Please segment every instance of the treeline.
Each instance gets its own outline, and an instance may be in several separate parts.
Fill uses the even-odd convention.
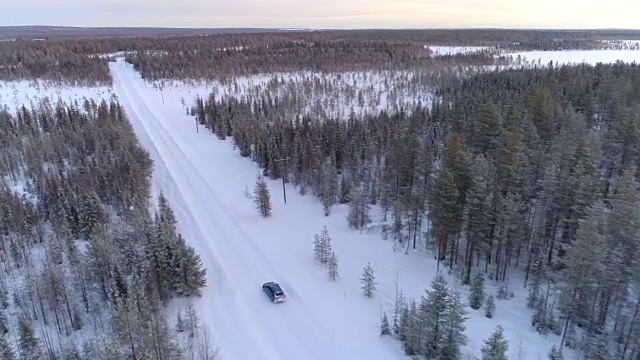
[[[637,326],[637,284],[638,226],[639,128],[640,66],[619,64],[508,71],[482,74],[463,80],[444,82],[432,104],[392,114],[319,120],[307,115],[292,116],[276,99],[238,99],[223,96],[197,100],[192,112],[199,122],[223,139],[230,135],[241,154],[254,160],[270,178],[284,178],[301,192],[317,195],[329,212],[332,204],[359,201],[351,196],[363,196],[368,204],[378,204],[384,209],[385,232],[408,251],[420,245],[435,250],[441,263],[455,270],[468,285],[474,272],[482,272],[498,282],[508,282],[512,269],[523,269],[533,315],[532,324],[540,332],[552,331],[563,336],[563,344],[586,351],[592,359],[635,358],[640,351],[640,330]],[[274,161],[288,157],[287,165]]]
[[[147,80],[174,79],[224,79],[234,76],[269,72],[320,71],[327,72],[380,69],[394,70],[450,67],[456,65],[488,65],[493,63],[493,59],[489,54],[469,56],[460,54],[452,58],[433,60],[422,45],[405,42],[350,40],[342,39],[336,34],[329,32],[310,33],[306,32],[266,32],[260,33],[224,34],[202,36],[130,37],[53,39],[44,41],[22,40],[0,42],[0,80],[40,79],[75,85],[103,85],[111,83],[108,67],[109,57],[104,55],[120,52],[129,52],[127,58]]]
[[[265,73],[292,72],[302,71],[323,72],[429,69],[434,71],[444,67],[451,67],[455,65],[491,65],[494,61],[490,54],[459,55],[449,58],[433,59],[423,45],[417,44],[371,41],[331,40],[330,36],[310,35],[304,34],[292,35],[269,34],[253,35],[264,37],[260,43],[238,40],[235,45],[221,45],[215,36],[182,39],[178,42],[167,43],[161,54],[150,54],[146,52],[139,52],[128,55],[126,59],[148,80],[174,79],[227,79],[237,76]]]
[[[370,30],[346,30],[329,32],[337,38],[361,41],[376,41],[409,42],[438,45],[463,45],[506,46],[516,43],[540,44],[546,45],[570,43],[587,45],[592,44],[599,40],[621,40],[640,39],[640,31],[636,30],[536,30],[514,29],[443,29],[413,30],[389,30],[374,29]]]
[[[0,171],[3,181],[0,191],[0,300],[0,353],[3,359],[171,359],[191,358],[198,351],[214,354],[209,334],[205,336],[210,343],[187,347],[166,319],[165,306],[174,296],[199,296],[201,287],[206,286],[205,271],[199,257],[177,231],[175,215],[161,194],[154,215],[149,213],[151,161],[147,153],[140,147],[122,108],[115,101],[98,103],[86,99],[82,104],[54,104],[43,102],[30,109],[22,107],[14,114],[4,110],[0,111]],[[199,332],[190,339],[202,339]],[[192,309],[191,318],[198,319]]]
[[[111,84],[111,80],[108,67],[107,59],[96,56],[95,47],[86,41],[75,40],[39,41],[18,40],[14,41],[0,41],[0,80],[8,81],[36,79],[52,81],[57,83],[86,86],[103,85]]]
[[[598,40],[634,39],[640,37],[637,32],[594,31],[576,32],[550,31],[483,30],[356,30],[350,31],[234,33],[207,35],[144,36],[51,38],[41,41],[30,40],[0,41],[0,80],[40,79],[75,85],[106,85],[111,83],[106,54],[121,52],[132,52],[127,59],[149,80],[184,79],[217,79],[258,73],[304,71],[327,72],[424,69],[436,71],[457,66],[481,66],[495,64],[490,53],[461,54],[433,59],[425,49],[425,45],[476,45],[497,46],[517,50],[550,49],[601,48],[608,46]]]

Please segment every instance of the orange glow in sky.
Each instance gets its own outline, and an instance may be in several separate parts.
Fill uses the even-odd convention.
[[[103,0],[97,1],[75,0],[0,0],[0,25],[122,26],[187,27],[254,27],[287,28],[462,28],[470,27],[529,28],[640,28],[640,0],[612,0],[604,2],[600,0],[487,0],[483,1],[467,0],[314,0]]]

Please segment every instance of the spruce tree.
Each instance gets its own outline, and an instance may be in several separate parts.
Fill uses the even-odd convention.
[[[476,310],[481,308],[485,297],[484,281],[484,277],[480,272],[474,277],[470,291],[469,300],[469,304],[472,309]]]
[[[568,248],[565,260],[566,266],[561,273],[560,292],[558,296],[558,307],[564,316],[563,333],[561,337],[561,348],[568,331],[576,322],[581,323],[589,322],[589,311],[592,307],[590,303],[593,293],[597,292],[596,286],[599,280],[603,278],[604,258],[607,249],[605,228],[606,212],[604,204],[596,203],[595,205],[587,209],[586,219],[580,220],[575,242]]]
[[[332,206],[336,203],[336,200],[338,196],[339,187],[338,180],[338,175],[334,164],[329,161],[324,163],[321,174],[321,184],[320,199],[323,205],[324,215],[329,216],[330,215]]]
[[[460,293],[456,291],[450,297],[449,304],[449,308],[446,313],[446,327],[443,331],[444,335],[443,342],[440,353],[440,360],[458,360],[461,356],[461,347],[465,345],[468,339],[465,334],[465,321],[467,320],[466,313],[463,306]]]
[[[428,215],[431,221],[434,235],[437,243],[442,245],[442,249],[438,249],[439,260],[444,260],[449,244],[450,239],[460,230],[460,223],[462,211],[460,204],[460,193],[458,190],[459,184],[456,183],[456,175],[452,169],[445,168],[440,173],[433,189],[430,195],[430,206],[434,209],[438,209],[438,211],[430,211]]]
[[[68,345],[63,351],[64,352],[63,356],[64,355],[63,359],[66,360],[81,360],[83,359],[81,354],[77,347],[73,344]]]
[[[446,330],[448,326],[448,320],[447,315],[451,307],[450,295],[446,281],[442,275],[438,275],[431,281],[431,289],[427,291],[426,296],[422,296],[420,307],[420,320],[423,325],[423,334],[424,336],[422,348],[422,354],[429,358],[439,358],[442,354],[442,349],[445,343]]]
[[[3,310],[0,310],[0,336],[4,335],[4,334],[8,333],[9,329],[9,325],[8,320]]]
[[[98,226],[104,222],[104,214],[100,200],[94,190],[89,184],[86,188],[81,188],[82,193],[81,198],[82,199],[80,217],[79,225],[80,229],[80,234],[87,240],[94,232]]]
[[[176,253],[178,267],[175,271],[176,276],[174,276],[173,282],[173,286],[177,293],[184,296],[192,296],[190,295],[200,296],[200,289],[206,285],[206,269],[204,268],[199,256],[191,246],[187,245],[180,233],[178,236]]]
[[[369,205],[366,198],[366,193],[363,192],[361,188],[354,188],[350,196],[349,209],[347,217],[348,224],[351,228],[358,229],[362,228],[371,222],[370,215],[370,210]]]
[[[40,343],[36,336],[32,325],[28,319],[24,317],[20,317],[18,324],[18,343],[20,350],[23,359],[28,360],[37,360],[42,358],[42,352],[40,348]]]
[[[594,360],[607,360],[612,358],[610,353],[609,348],[607,333],[599,329],[594,329],[588,333],[585,341],[583,350],[585,359]]]
[[[490,338],[485,341],[485,345],[481,348],[482,356],[482,360],[508,360],[507,354],[508,350],[508,343],[504,336],[502,326],[498,325],[495,331]]]
[[[411,314],[409,312],[409,304],[403,303],[400,315],[396,333],[400,341],[404,343],[406,341],[410,318]]]
[[[403,344],[403,347],[406,355],[413,356],[421,354],[421,352],[424,340],[423,335],[423,326],[422,321],[419,317],[419,310],[417,309],[417,305],[415,301],[411,301],[409,305],[407,314]]]
[[[331,238],[325,225],[320,234],[314,235],[314,255],[317,261],[324,265],[328,264],[329,259],[332,252]]]
[[[15,359],[15,355],[13,350],[8,340],[6,335],[2,334],[1,336],[0,334],[0,359],[7,360],[13,360]]]
[[[351,184],[345,175],[341,176],[340,185],[340,193],[339,202],[342,204],[350,203],[351,199],[350,195],[352,190]]]
[[[375,293],[376,289],[377,282],[375,280],[374,269],[369,261],[364,268],[363,273],[361,279],[363,294],[367,297],[373,297],[374,293]]]
[[[269,191],[266,182],[262,176],[258,176],[256,183],[254,187],[253,198],[254,204],[256,208],[260,213],[264,217],[270,217],[272,209],[270,192]]]
[[[463,276],[463,283],[469,284],[471,280],[472,261],[477,251],[487,246],[491,228],[493,212],[493,195],[490,176],[491,172],[489,163],[483,155],[479,155],[475,160],[471,169],[472,175],[471,187],[467,196],[468,201],[467,222],[468,245],[465,254],[465,262]]]
[[[184,322],[182,318],[182,311],[180,310],[178,310],[177,314],[176,327],[176,331],[179,333],[183,332],[185,329]]]
[[[336,253],[332,251],[327,263],[327,273],[330,280],[335,281],[339,278],[338,267],[338,260],[335,254]]]
[[[323,264],[324,260],[324,245],[322,241],[321,236],[320,234],[315,234],[314,237],[314,257],[319,263]]]
[[[559,351],[557,347],[554,345],[550,351],[548,355],[548,359],[551,360],[563,360],[563,356],[562,355]]]
[[[185,316],[184,327],[186,332],[190,337],[194,337],[200,327],[200,322],[199,317],[195,309],[191,303],[189,303],[186,308],[185,312]]]
[[[402,291],[398,291],[396,286],[396,295],[394,304],[393,325],[394,334],[398,335],[400,331],[401,316],[404,309],[406,307],[405,302],[404,295]]]
[[[485,316],[488,318],[492,318],[495,311],[496,307],[493,294],[490,294],[485,305]]]
[[[382,317],[381,319],[380,332],[380,336],[384,336],[391,335],[391,331],[389,322],[388,317],[386,312],[384,312]]]

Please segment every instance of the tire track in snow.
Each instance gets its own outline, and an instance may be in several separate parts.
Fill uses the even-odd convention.
[[[191,173],[196,174],[202,182],[206,184],[211,193],[211,196],[215,199],[214,203],[222,210],[215,214],[225,218],[227,224],[232,225],[237,235],[244,240],[245,244],[248,245],[255,256],[259,257],[264,268],[268,268],[269,272],[257,271],[255,265],[246,267],[251,269],[255,279],[264,279],[266,274],[274,274],[276,278],[272,279],[282,283],[289,298],[293,294],[293,298],[299,298],[298,293],[294,287],[286,281],[286,277],[278,270],[264,253],[252,236],[248,234],[244,228],[223,201],[222,202],[218,196],[214,186],[212,186],[210,181],[201,174],[193,163],[189,161]],[[183,141],[178,137],[172,137],[171,141],[179,145],[178,149],[182,154],[185,159],[190,159],[199,155],[199,154],[191,144]],[[321,328],[322,333],[330,333],[330,330],[326,328],[318,318],[313,315],[313,311],[307,306],[305,302],[302,301],[295,304],[300,305],[306,310],[297,316],[305,316],[309,322],[313,323],[317,327]],[[165,121],[163,125],[164,130],[167,135],[171,133],[166,127],[165,123],[171,127],[171,121]],[[156,117],[163,116],[150,109]],[[257,287],[261,286],[264,281],[256,282]],[[327,344],[332,343],[326,339],[323,341]],[[191,149],[188,155],[185,149]],[[179,129],[173,128],[177,133]]]
[[[231,304],[228,300],[224,306],[232,306],[237,311],[221,311],[222,319],[221,330],[229,333],[236,337],[254,345],[254,349],[238,344],[241,348],[232,349],[236,353],[241,349],[242,355],[238,355],[238,359],[253,358],[258,347],[262,357],[275,360],[286,358],[277,351],[270,340],[268,334],[264,332],[264,328],[255,325],[255,316],[250,316],[243,309],[249,308],[244,302],[243,297],[237,295],[238,291],[233,285],[233,281],[227,277],[221,276],[226,286],[220,288],[227,296],[231,295]],[[140,125],[150,141],[150,145],[158,156],[157,164],[161,164],[165,171],[166,179],[171,181],[172,189],[177,190],[177,195],[172,199],[176,200],[182,198],[184,202],[176,201],[181,209],[186,209],[186,213],[193,214],[194,205],[189,203],[181,188],[180,181],[170,175],[171,168],[178,164],[175,160],[170,168],[167,163],[167,157],[156,143],[158,139],[152,135],[152,130],[145,123],[140,115],[140,111],[132,97],[136,96],[124,86],[120,74],[116,71],[117,86],[115,86],[117,91],[126,95],[121,101],[134,112],[128,115],[131,121]],[[216,257],[212,248],[208,246],[202,256],[209,256],[208,266],[216,264],[225,269],[229,269],[220,256]],[[195,235],[202,239],[207,239],[200,227],[198,227],[193,216],[181,217],[181,220],[190,218],[192,226],[188,227],[192,233],[196,231]],[[229,349],[222,348],[222,353],[228,353]],[[215,336],[220,338],[221,333],[217,332]],[[215,259],[210,259],[213,254]],[[232,344],[228,340],[226,344]],[[127,104],[128,99],[132,101]],[[245,331],[236,331],[240,329]],[[234,269],[237,271],[242,269]]]
[[[242,328],[249,330],[252,342],[260,348],[260,358],[295,359],[300,358],[311,359],[322,356],[322,352],[331,351],[333,345],[326,340],[319,340],[317,347],[308,344],[327,331],[307,308],[300,309],[292,304],[282,304],[295,310],[294,315],[313,323],[317,329],[302,328],[291,324],[300,325],[300,319],[293,319],[292,323],[286,319],[274,318],[267,324],[271,330],[275,321],[286,326],[296,327],[289,332],[300,342],[301,347],[292,352],[290,340],[278,348],[282,351],[285,346],[291,355],[286,357],[275,349],[274,343],[276,339],[255,321],[264,318],[265,313],[259,313],[259,309],[249,305],[242,295],[260,296],[261,301],[271,305],[259,291],[260,282],[258,278],[270,273],[277,275],[277,271],[251,238],[230,214],[208,183],[191,162],[180,146],[185,146],[173,138],[167,139],[169,132],[159,121],[155,121],[157,128],[146,124],[146,120],[152,120],[157,117],[136,91],[127,75],[121,73],[122,69],[114,68],[122,65],[112,64],[112,70],[117,90],[125,95],[121,101],[126,110],[127,106],[134,112],[130,116],[140,130],[145,133],[162,166],[167,177],[176,193],[172,193],[173,203],[178,203],[179,210],[188,215],[189,228],[201,240],[207,239],[202,228],[198,226],[205,219],[215,224],[218,216],[214,216],[209,211],[216,208],[215,214],[226,220],[237,237],[229,236],[227,227],[218,225],[216,229],[223,235],[218,241],[224,240],[227,245],[231,245],[239,252],[233,258],[241,266],[231,266],[207,243],[204,256],[209,256],[209,266],[218,267],[219,282],[224,281],[223,291],[238,295],[231,297],[234,315],[241,315],[244,321]],[[245,277],[241,280],[253,282],[245,285],[250,286],[253,294],[247,294],[247,287],[241,292],[231,277],[245,271],[251,272],[253,276]],[[182,187],[189,184],[189,189],[207,189],[206,194],[198,194],[192,198],[185,196],[190,193]],[[260,270],[255,263],[247,265],[241,258],[249,254],[262,265]],[[238,322],[227,318],[224,322],[228,325],[239,326]],[[192,181],[206,184],[206,187],[195,187]],[[243,244],[248,246],[249,250],[237,248]],[[245,340],[241,346],[246,346],[246,334],[241,334]],[[212,203],[204,204],[204,198],[210,199]],[[190,179],[188,175],[195,175],[197,179]],[[173,148],[179,151],[179,154],[174,153]],[[305,333],[312,336],[302,337]],[[202,241],[198,241],[198,245],[202,245]],[[226,327],[221,331],[229,331]],[[183,201],[176,201],[181,197]],[[251,312],[253,317],[246,313]]]

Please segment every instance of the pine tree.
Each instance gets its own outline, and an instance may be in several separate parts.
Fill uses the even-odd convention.
[[[396,333],[400,341],[404,343],[406,341],[410,318],[409,308],[409,304],[403,304],[400,315]]]
[[[271,197],[266,182],[262,176],[258,176],[256,183],[254,187],[253,198],[254,204],[256,208],[260,213],[264,217],[270,217],[272,209],[271,202]]]
[[[113,283],[111,287],[111,298],[113,302],[115,308],[117,309],[118,305],[127,301],[129,296],[127,283],[122,274],[119,265],[118,267],[117,263],[113,270]]]
[[[200,289],[206,285],[206,269],[204,268],[199,256],[191,246],[187,245],[185,241],[181,235],[178,235],[176,254],[177,258],[178,267],[175,271],[176,276],[174,276],[173,286],[177,293],[184,296],[192,296],[190,295],[200,296]]]
[[[114,252],[112,248],[112,243],[107,240],[107,229],[103,226],[98,226],[88,240],[87,247],[87,251],[89,258],[89,266],[94,279],[98,281],[104,296],[108,298],[108,294],[110,283],[110,279],[112,276],[112,267],[113,269],[112,259]]]
[[[490,294],[485,305],[485,316],[488,318],[492,318],[495,311],[496,307],[493,294]]]
[[[6,335],[2,334],[1,336],[0,334],[0,359],[7,360],[13,360],[15,359],[15,355],[13,350],[10,344],[7,339]]]
[[[485,341],[485,345],[481,348],[482,356],[482,360],[508,360],[507,354],[508,350],[508,343],[504,336],[502,326],[498,325],[495,331],[488,340]]]
[[[606,236],[605,227],[606,211],[603,203],[599,203],[587,209],[587,214],[585,219],[580,220],[575,242],[568,248],[566,258],[566,266],[561,273],[560,292],[558,297],[559,309],[565,317],[560,345],[564,344],[564,337],[574,323],[584,323],[589,322],[589,311],[592,307],[589,302],[592,294],[597,292],[596,286],[599,279],[602,279],[604,264],[603,256],[606,252]]]
[[[314,237],[314,257],[318,262],[322,264],[324,259],[324,245],[320,236],[320,234],[315,234]]]
[[[0,309],[6,309],[9,305],[9,293],[7,289],[7,286],[4,280],[5,279],[0,279]]]
[[[367,297],[372,297],[376,291],[376,287],[377,283],[375,280],[374,269],[369,261],[364,268],[363,273],[361,279],[363,294]]]
[[[391,333],[389,321],[386,312],[384,312],[381,320],[380,331],[380,336],[384,336],[391,335]]]
[[[177,313],[176,327],[176,331],[179,333],[183,332],[185,329],[184,322],[182,318],[182,312],[180,309]]]
[[[426,296],[422,296],[420,307],[420,320],[423,325],[423,333],[424,335],[421,353],[429,358],[436,358],[442,356],[442,348],[445,343],[445,338],[447,334],[448,322],[447,315],[451,307],[450,295],[446,281],[442,275],[438,275],[431,281],[431,289],[427,291]]]
[[[585,341],[585,345],[583,350],[585,359],[594,360],[607,360],[612,358],[609,349],[607,333],[598,329],[593,329],[587,336]]]
[[[9,324],[6,316],[4,312],[5,311],[0,310],[0,336],[4,335],[4,334],[8,333],[9,329]]]
[[[335,281],[339,278],[338,267],[338,260],[335,254],[336,253],[332,251],[328,261],[327,264],[327,273],[330,280]]]
[[[78,348],[73,344],[68,345],[64,350],[64,360],[81,360],[83,359]]]
[[[330,216],[332,206],[336,203],[336,200],[338,196],[338,190],[339,185],[337,172],[335,166],[329,161],[324,163],[321,174],[322,174],[321,183],[320,199],[322,203],[325,216]]]
[[[423,337],[422,321],[419,317],[419,310],[417,309],[417,305],[415,301],[411,301],[407,310],[406,325],[405,324],[406,329],[404,334],[403,347],[406,355],[411,356],[420,355],[422,344],[424,340]]]
[[[80,234],[87,240],[94,232],[98,226],[104,222],[104,213],[102,209],[102,205],[94,189],[90,188],[82,188],[82,198],[79,228],[80,226]]]
[[[559,351],[557,347],[554,345],[550,351],[548,355],[548,359],[551,360],[563,360],[563,356],[562,355]]]
[[[351,193],[352,189],[351,184],[345,176],[343,176],[345,175],[341,176],[340,185],[340,195],[339,202],[342,204],[346,204],[350,202],[351,200]]]
[[[187,306],[185,313],[185,330],[190,337],[194,337],[200,327],[200,322],[199,317],[195,309],[190,302]]]
[[[52,262],[56,265],[62,264],[63,260],[63,247],[59,240],[54,236],[50,235],[48,239],[47,246],[47,255]]]
[[[450,297],[448,308],[446,315],[446,328],[443,329],[444,335],[440,358],[442,360],[458,360],[461,356],[461,352],[460,348],[466,344],[468,339],[465,334],[465,330],[466,328],[464,324],[467,319],[460,293],[456,291]]]
[[[460,223],[462,210],[460,204],[460,194],[458,190],[458,185],[455,180],[456,176],[454,172],[450,169],[445,168],[440,173],[435,186],[431,193],[429,204],[432,209],[438,209],[438,211],[430,211],[429,214],[432,224],[433,232],[437,243],[442,246],[438,250],[439,260],[444,260],[449,246],[449,242],[454,235],[460,230]]]
[[[332,252],[331,238],[325,225],[320,234],[314,235],[314,255],[317,261],[324,265],[328,264],[329,259]]]
[[[465,255],[465,261],[463,279],[464,284],[469,284],[471,280],[472,261],[477,251],[486,248],[488,243],[492,221],[493,201],[493,192],[491,191],[490,176],[490,166],[488,161],[483,155],[479,155],[473,164],[471,169],[472,175],[471,187],[467,196],[468,201],[467,224],[468,243]]]
[[[30,360],[37,360],[42,358],[42,354],[39,341],[36,336],[34,331],[32,325],[29,320],[24,317],[20,317],[18,324],[18,343],[23,359]]]
[[[470,291],[469,300],[469,304],[472,309],[476,310],[481,308],[485,297],[484,280],[484,276],[479,272],[474,278]]]
[[[354,188],[351,193],[350,198],[349,206],[349,210],[347,218],[348,224],[351,228],[358,229],[363,227],[371,222],[370,215],[370,210],[369,205],[366,198],[366,194],[363,192],[361,188]]]
[[[405,302],[404,296],[402,291],[398,291],[396,285],[396,295],[394,304],[393,325],[394,334],[398,335],[400,331],[400,327],[402,311],[406,307]]]

